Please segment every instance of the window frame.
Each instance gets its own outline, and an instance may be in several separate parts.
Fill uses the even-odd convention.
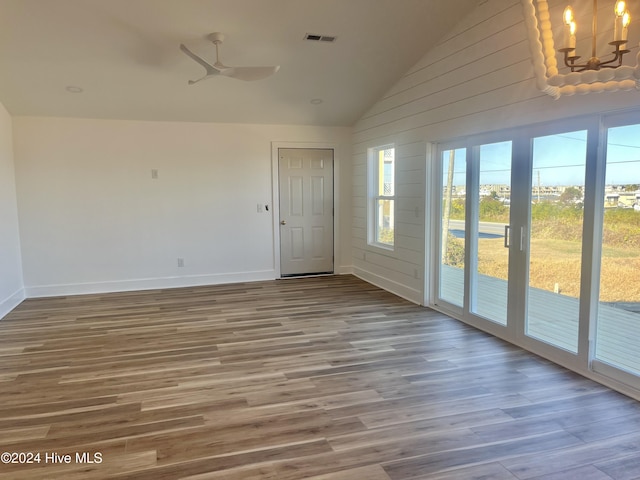
[[[368,149],[368,171],[369,175],[368,188],[368,245],[391,251],[395,250],[395,221],[396,199],[396,171],[395,144],[392,143],[374,147]],[[390,210],[389,214],[391,225],[391,231],[393,234],[391,244],[380,240],[380,227],[383,222],[380,216],[379,201],[390,201]],[[393,157],[391,171],[391,182],[385,182],[384,161],[384,151],[393,150]],[[384,184],[390,184],[391,194],[385,194]]]

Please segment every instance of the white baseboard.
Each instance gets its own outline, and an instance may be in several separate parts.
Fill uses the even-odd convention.
[[[73,295],[106,293],[141,290],[147,290],[198,286],[271,280],[275,279],[275,270],[242,272],[222,274],[185,276],[177,277],[168,277],[141,279],[72,284],[35,286],[25,287],[25,293],[27,298],[47,297]]]
[[[354,272],[354,268],[351,264],[351,266],[338,266],[334,268],[334,273],[337,275],[353,274]]]
[[[360,268],[355,267],[353,270],[353,274],[359,278],[394,294],[416,304],[421,305],[423,300],[422,296],[422,292],[385,278]]]
[[[9,313],[23,301],[26,297],[25,290],[22,288],[7,298],[0,301],[0,320],[4,317]]]

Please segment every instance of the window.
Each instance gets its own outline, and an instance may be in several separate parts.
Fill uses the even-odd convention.
[[[369,243],[375,245],[386,248],[392,248],[394,244],[394,214],[395,192],[395,148],[391,145],[371,149],[369,166],[370,172],[370,213],[369,217],[370,221]]]

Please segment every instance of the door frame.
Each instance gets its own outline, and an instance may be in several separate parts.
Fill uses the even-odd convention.
[[[333,206],[334,210],[333,223],[333,249],[334,255],[333,268],[334,274],[342,273],[336,264],[336,259],[341,258],[340,243],[336,240],[340,238],[340,221],[339,194],[340,188],[338,171],[339,165],[338,148],[334,143],[318,142],[274,142],[271,143],[272,197],[271,204],[272,212],[273,252],[273,266],[276,279],[289,278],[297,278],[295,277],[282,277],[281,272],[281,256],[280,249],[281,245],[280,232],[280,211],[279,207],[280,203],[279,169],[279,149],[328,149],[333,151]]]

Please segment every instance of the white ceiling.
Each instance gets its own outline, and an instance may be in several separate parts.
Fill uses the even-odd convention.
[[[454,25],[461,12],[473,7],[478,0],[0,0],[0,100],[12,115],[57,116],[148,120],[350,126],[399,78]],[[205,70],[178,50],[181,43],[213,62],[216,49],[205,37],[216,30],[226,35],[220,57],[227,66],[281,65],[279,73],[265,80],[250,83],[217,76],[189,87],[188,80],[201,77]],[[302,40],[306,33],[336,35],[338,40],[332,44]],[[83,93],[68,93],[67,86],[81,86]],[[323,99],[320,105],[310,104],[311,99]]]

